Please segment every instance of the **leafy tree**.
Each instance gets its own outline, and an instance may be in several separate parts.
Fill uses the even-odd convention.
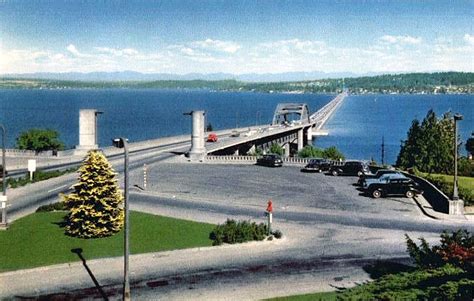
[[[344,160],[345,158],[343,154],[334,146],[332,146],[326,149],[321,149],[310,145],[306,145],[298,154],[298,156],[304,158],[323,158],[335,160]]]
[[[443,173],[447,174],[452,173],[454,156],[453,154],[454,126],[453,120],[450,113],[445,114],[439,120],[431,109],[421,123],[417,120],[413,120],[412,125],[409,130],[407,136],[407,140],[403,141],[396,163],[400,168],[410,168],[414,167],[423,172],[438,173]]]
[[[335,160],[344,160],[345,158],[345,157],[335,146],[331,146],[323,151],[323,158],[325,158]]]
[[[470,137],[472,138],[467,139],[465,147],[468,153],[472,155],[473,157],[474,155],[474,138]]]
[[[95,238],[109,236],[121,230],[123,223],[124,214],[122,205],[123,197],[115,178],[115,173],[111,165],[100,151],[90,151],[79,170],[79,182],[73,186],[75,191],[69,195],[65,195],[64,199],[69,212],[65,218],[65,230],[67,235],[83,238]]]
[[[20,149],[31,150],[39,152],[50,150],[60,150],[64,149],[64,144],[59,139],[59,134],[57,131],[49,129],[38,129],[34,128],[20,134],[20,135],[17,139],[17,147]]]
[[[276,143],[273,143],[270,147],[270,152],[275,154],[282,155],[283,155],[285,151],[283,147]]]
[[[323,156],[323,150],[315,147],[311,145],[308,145],[298,152],[298,156],[302,158],[322,158]]]

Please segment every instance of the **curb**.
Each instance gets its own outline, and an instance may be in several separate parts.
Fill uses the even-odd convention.
[[[435,219],[439,220],[460,221],[465,221],[470,220],[467,218],[463,215],[451,215],[442,213],[435,211],[428,201],[421,195],[418,195],[413,198],[423,213],[424,214],[429,217]]]

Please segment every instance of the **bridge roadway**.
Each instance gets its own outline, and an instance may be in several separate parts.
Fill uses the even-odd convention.
[[[287,125],[282,124],[276,125],[262,125],[257,128],[259,129],[250,129],[244,132],[240,132],[238,137],[229,137],[225,139],[221,139],[217,142],[213,143],[208,143],[206,146],[207,154],[210,154],[227,149],[236,148],[238,145],[253,144],[257,141],[273,141],[272,137],[282,137],[286,136],[290,138],[290,140],[298,140],[298,151],[303,147],[303,131],[307,131],[306,135],[308,140],[311,140],[313,135],[312,129],[320,130],[339,107],[343,101],[348,96],[347,91],[339,94],[332,100],[316,112],[309,116],[309,122],[298,122],[290,123]],[[293,138],[291,137],[291,133],[295,133]]]

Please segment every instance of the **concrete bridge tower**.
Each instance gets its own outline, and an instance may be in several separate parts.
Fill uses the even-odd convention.
[[[101,113],[94,109],[81,109],[79,112],[79,143],[76,147],[77,152],[86,152],[90,150],[98,148],[97,135],[97,115]]]
[[[192,129],[191,144],[191,148],[188,154],[190,161],[202,161],[206,155],[204,123],[205,123],[204,119],[205,111],[193,111],[189,113],[192,117]]]

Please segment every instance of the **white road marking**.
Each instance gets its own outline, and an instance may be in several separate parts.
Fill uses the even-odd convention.
[[[47,191],[48,193],[52,192],[56,190],[63,189],[61,188],[67,187],[67,185],[63,185],[58,187],[57,187],[53,189]]]

